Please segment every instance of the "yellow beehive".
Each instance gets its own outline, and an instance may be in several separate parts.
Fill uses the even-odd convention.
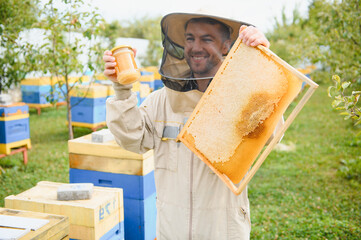
[[[64,183],[60,183],[41,181],[34,187],[17,195],[12,195],[5,198],[5,207],[8,208],[53,214],[69,216],[70,228],[69,237],[75,239],[98,239],[101,237],[118,224],[124,221],[123,194],[123,190],[119,188],[114,188],[94,187],[91,199],[87,200],[63,201],[57,201],[57,188]]]
[[[6,222],[7,226],[0,226],[0,238],[5,236],[5,234],[13,236],[22,236],[19,240],[28,240],[32,239],[43,240],[57,240],[68,239],[69,231],[69,218],[65,216],[26,211],[12,209],[0,208],[0,217]],[[44,225],[38,228],[32,230],[28,229],[34,227],[34,224],[37,220],[42,221]]]

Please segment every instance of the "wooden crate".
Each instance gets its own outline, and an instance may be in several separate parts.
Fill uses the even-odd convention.
[[[251,48],[246,46],[238,39],[235,43],[185,125],[176,139],[182,142],[213,170],[229,188],[237,195],[241,193],[270,152],[281,138],[288,127],[316,89],[318,85],[282,60],[268,49],[264,47]],[[270,65],[270,73],[263,76],[266,81],[276,81],[276,74],[281,73],[283,81],[287,81],[287,88],[283,87],[284,93],[278,102],[274,106],[274,110],[265,120],[261,121],[255,131],[241,139],[237,136],[238,128],[243,126],[239,115],[231,117],[229,115],[235,115],[242,110],[239,105],[245,103],[235,98],[230,99],[230,93],[240,91],[254,85],[254,93],[257,93],[257,85],[252,83],[254,74],[265,71],[265,65]],[[199,120],[210,114],[227,119],[228,123],[217,127],[217,131],[228,131],[232,123],[235,130],[229,131],[229,136],[234,136],[232,144],[233,149],[228,149],[227,154],[223,152],[226,147],[221,144],[230,142],[228,138],[219,133],[215,137],[212,122]],[[304,90],[306,91],[283,125],[275,132],[276,127],[291,102],[298,96],[303,82],[307,84]],[[256,109],[262,107],[262,102],[258,103],[259,99],[267,95],[271,89],[264,89],[248,102],[255,106],[247,110],[251,118]],[[216,159],[214,152],[215,147],[220,148]],[[267,141],[274,132],[274,136],[271,142],[267,145]],[[217,99],[218,94],[225,97]],[[225,108],[228,114],[224,117]],[[255,63],[252,58],[260,62]],[[222,159],[225,155],[229,159]],[[222,77],[227,73],[227,78]],[[213,115],[210,119],[216,119]],[[238,85],[243,87],[237,89]],[[207,104],[209,101],[214,104]],[[207,143],[202,145],[202,141]],[[244,96],[239,94],[240,98]]]
[[[5,198],[5,207],[15,209],[24,210],[54,214],[64,215],[69,217],[70,227],[69,237],[73,239],[99,239],[115,227],[120,230],[124,218],[123,195],[123,190],[118,188],[112,188],[94,187],[93,191],[92,198],[88,200],[64,201],[57,201],[57,189],[62,183],[48,182],[44,181],[38,183],[36,186],[24,192],[17,195],[12,195]]]
[[[4,234],[9,234],[10,237],[10,231],[13,231],[13,234],[21,234],[22,236],[19,240],[28,240],[32,239],[45,240],[57,240],[68,239],[69,231],[69,218],[66,216],[57,215],[35,212],[25,211],[12,209],[0,208],[0,218],[8,224],[6,227],[0,225],[0,238],[7,236]],[[45,223],[41,223],[42,220]]]

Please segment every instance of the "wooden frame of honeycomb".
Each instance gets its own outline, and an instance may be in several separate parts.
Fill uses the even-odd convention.
[[[234,194],[239,195],[245,188],[274,147],[280,140],[297,115],[304,106],[318,86],[317,84],[284,61],[270,50],[262,46],[256,48],[248,47],[238,39],[235,43],[185,125],[176,139],[182,142],[215,172],[218,176],[231,190]],[[306,91],[283,124],[283,114],[296,97],[300,95],[301,90]]]

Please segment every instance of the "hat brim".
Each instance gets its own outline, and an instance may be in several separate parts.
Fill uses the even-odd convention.
[[[180,46],[184,47],[185,31],[185,25],[187,21],[193,18],[197,18],[206,17],[214,19],[221,22],[230,28],[230,34],[231,42],[233,42],[237,39],[239,32],[239,28],[243,25],[251,26],[252,25],[245,22],[237,21],[230,19],[209,15],[193,13],[172,13],[163,17],[161,21],[161,25],[162,33],[166,36],[173,42]]]

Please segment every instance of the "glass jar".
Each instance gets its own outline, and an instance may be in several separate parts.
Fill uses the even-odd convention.
[[[115,57],[116,64],[115,68],[117,76],[117,79],[120,84],[130,84],[135,82],[140,79],[141,73],[140,75],[140,71],[137,67],[136,63],[134,59],[134,53],[131,47],[126,45],[121,45],[116,47],[111,50],[112,52],[113,57]]]

